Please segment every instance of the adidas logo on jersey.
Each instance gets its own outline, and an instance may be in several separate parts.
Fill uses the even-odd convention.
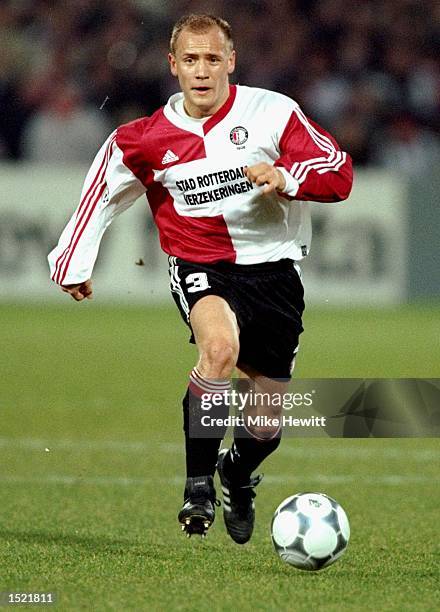
[[[179,158],[174,152],[169,149],[168,149],[162,159],[162,165],[164,165],[179,160]]]

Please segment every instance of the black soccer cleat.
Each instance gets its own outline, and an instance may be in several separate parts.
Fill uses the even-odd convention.
[[[252,535],[255,521],[255,507],[253,499],[256,495],[254,489],[262,480],[262,475],[251,477],[246,481],[236,482],[225,475],[223,467],[224,457],[230,451],[227,449],[222,449],[219,453],[217,466],[217,470],[220,478],[223,495],[223,515],[226,528],[228,533],[235,542],[239,544],[243,544],[249,541]]]
[[[205,537],[208,530],[214,521],[215,517],[215,506],[221,504],[216,498],[212,475],[207,476],[191,477],[187,478],[184,493],[184,503],[178,515],[178,519],[181,524],[182,531],[186,532],[188,538],[195,533]]]

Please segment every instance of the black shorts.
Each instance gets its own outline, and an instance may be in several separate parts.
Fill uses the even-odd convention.
[[[250,366],[263,375],[272,378],[281,378],[290,379],[294,360],[298,347],[299,334],[303,331],[302,314],[304,309],[303,286],[295,264],[292,260],[288,259],[260,264],[242,265],[225,262],[210,264],[191,263],[175,257],[169,257],[170,288],[174,299],[184,320],[190,328],[189,316],[191,309],[198,300],[208,295],[216,295],[222,297],[229,305],[236,316],[240,331],[240,350],[237,365],[243,364]],[[193,333],[189,341],[194,343]]]

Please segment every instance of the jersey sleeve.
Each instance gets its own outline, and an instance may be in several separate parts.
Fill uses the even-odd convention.
[[[143,184],[123,162],[123,154],[116,141],[116,130],[109,137],[96,156],[86,177],[82,191],[79,205],[61,234],[58,244],[48,255],[51,279],[59,285],[78,284],[90,278],[98,253],[100,243],[105,230],[116,216],[131,206],[146,190]]]
[[[353,179],[352,162],[350,156],[345,152],[340,150],[339,146],[333,137],[318,125],[306,117],[296,103],[281,136],[279,142],[280,157],[275,163],[285,176],[286,182],[285,195],[298,200],[310,200],[320,202],[337,202],[345,199],[350,195]]]

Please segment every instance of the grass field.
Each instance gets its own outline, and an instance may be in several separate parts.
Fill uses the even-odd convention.
[[[180,398],[194,360],[194,348],[187,344],[187,332],[172,308],[113,308],[100,306],[98,301],[80,305],[67,302],[65,308],[1,306],[2,370],[0,402],[0,591],[55,591],[60,610],[214,610],[439,611],[439,575],[440,439],[286,439],[264,466],[266,476],[258,491],[256,528],[252,541],[241,548],[226,536],[220,512],[206,540],[183,538],[176,520],[184,481]],[[440,377],[439,311],[434,305],[375,311],[309,310],[297,370],[298,377]],[[273,510],[284,497],[301,490],[325,491],[343,504],[351,520],[352,538],[346,555],[335,565],[320,573],[300,572],[282,563],[271,549],[269,526]]]

